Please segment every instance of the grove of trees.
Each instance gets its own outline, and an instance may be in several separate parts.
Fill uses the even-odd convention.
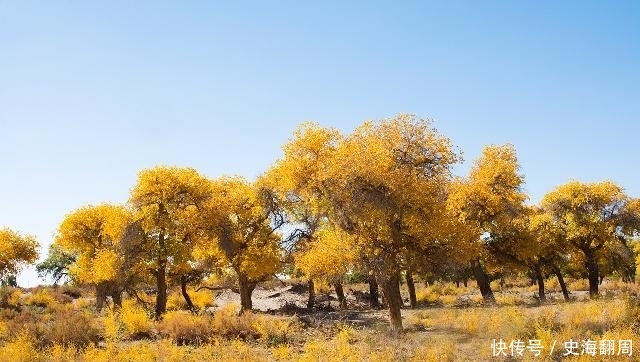
[[[255,181],[226,175],[212,180],[191,168],[161,166],[141,171],[125,205],[106,204],[83,206],[69,213],[60,224],[47,260],[37,266],[40,273],[58,280],[66,275],[75,283],[95,286],[98,309],[103,306],[109,295],[117,306],[124,294],[151,289],[155,296],[155,318],[160,319],[167,309],[167,289],[178,285],[190,309],[194,309],[186,285],[203,286],[210,275],[233,275],[241,296],[241,313],[252,309],[251,297],[256,284],[286,270],[306,279],[310,286],[309,307],[314,305],[314,281],[334,286],[342,308],[348,308],[342,287],[345,274],[356,272],[366,277],[376,304],[378,287],[389,313],[391,330],[402,331],[400,284],[405,280],[410,294],[410,306],[416,306],[414,276],[461,281],[473,276],[483,298],[490,303],[495,300],[490,281],[502,273],[515,272],[530,276],[537,282],[539,300],[545,300],[545,278],[557,277],[566,299],[569,295],[563,275],[588,278],[591,297],[597,297],[602,276],[617,274],[625,281],[633,282],[640,224],[640,200],[627,196],[621,187],[609,181],[590,183],[571,181],[548,193],[538,205],[530,204],[514,146],[510,145],[488,145],[464,177],[455,176],[451,169],[462,160],[460,152],[430,122],[407,114],[376,122],[365,122],[348,134],[313,123],[303,123],[283,147],[283,156]],[[5,229],[0,230],[0,277],[17,274],[22,266],[37,260],[36,239]]]

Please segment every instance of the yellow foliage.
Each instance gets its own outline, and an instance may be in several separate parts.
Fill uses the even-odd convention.
[[[57,304],[55,299],[48,290],[44,289],[40,289],[30,295],[26,299],[26,305],[33,305],[42,307],[51,308]]]
[[[181,311],[170,311],[164,316],[162,321],[158,324],[158,329],[161,335],[169,338],[176,343],[181,344],[200,344],[211,340],[214,332],[211,320],[202,316],[197,316]]]
[[[21,235],[7,228],[2,228],[0,231],[0,278],[9,275],[16,275],[25,264],[30,264],[36,261],[38,257],[38,250],[39,246],[35,238],[30,235]]]
[[[146,310],[137,304],[133,300],[127,299],[122,302],[122,307],[120,311],[120,317],[127,335],[132,338],[137,338],[141,336],[148,336],[150,333],[153,325]]]
[[[60,225],[54,242],[68,252],[77,254],[77,259],[69,268],[70,273],[78,280],[89,283],[98,283],[104,281],[114,280],[122,267],[122,259],[119,244],[126,227],[132,222],[131,212],[124,206],[105,204],[95,206],[91,205],[82,207],[67,215]]]
[[[116,312],[112,309],[108,309],[107,313],[103,320],[103,324],[104,334],[105,340],[109,342],[114,342],[118,340],[122,329],[122,325],[120,320]]]
[[[217,226],[212,228],[211,236],[214,242],[205,239],[202,249],[212,249],[208,252],[199,251],[202,254],[217,257],[222,256],[237,274],[251,281],[259,281],[264,278],[275,273],[279,270],[281,257],[279,248],[280,234],[272,229],[269,217],[272,210],[264,205],[261,193],[255,184],[251,184],[241,177],[222,177],[210,182],[212,197],[207,207],[206,218],[208,223]]]
[[[307,242],[303,250],[295,255],[295,265],[308,277],[314,280],[321,280],[330,281],[340,278],[352,268],[357,261],[357,257],[355,245],[355,239],[350,235],[332,226],[325,226],[317,231],[312,239]]]
[[[196,292],[193,288],[189,287],[187,290],[193,304],[198,310],[202,310],[206,308],[214,305],[214,300],[213,296],[211,292],[207,290],[201,290]],[[188,307],[184,298],[180,292],[174,292],[169,294],[167,304],[167,310],[186,310]]]
[[[252,324],[252,328],[260,337],[258,338],[270,345],[276,345],[284,343],[288,341],[296,330],[296,329],[292,322],[286,319],[275,317],[270,317],[261,315],[256,317]]]
[[[0,362],[34,362],[43,361],[43,359],[38,352],[32,337],[24,333],[20,334],[13,340],[0,347]]]

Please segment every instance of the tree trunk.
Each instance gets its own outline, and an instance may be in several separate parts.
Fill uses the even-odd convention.
[[[308,284],[309,292],[307,304],[307,308],[310,309],[314,307],[315,303],[315,287],[314,283],[312,279],[309,279]]]
[[[602,284],[605,277],[604,275],[600,275],[599,280],[599,285],[603,285]]]
[[[160,259],[156,277],[156,286],[157,292],[156,296],[155,317],[156,320],[160,320],[165,312],[166,311],[167,297],[166,267],[167,263],[167,259]]]
[[[560,269],[557,265],[553,264],[551,265],[552,269],[557,278],[563,294],[565,301],[569,301],[570,299],[569,292],[563,277]]]
[[[598,288],[599,286],[599,270],[596,257],[593,252],[589,251],[590,252],[585,252],[585,266],[588,272],[589,288],[590,297],[594,298],[598,296],[599,292]]]
[[[252,310],[252,293],[257,283],[249,281],[245,275],[239,275],[239,285],[240,291],[241,307],[240,314]]]
[[[112,288],[112,292],[111,295],[113,300],[114,308],[118,309],[122,307],[122,289],[119,288],[115,286]]]
[[[379,288],[374,276],[370,276],[369,279],[369,297],[370,307],[373,308],[378,308],[380,307],[379,296]]]
[[[184,299],[187,304],[188,309],[192,312],[193,312],[197,311],[189,295],[187,290],[188,278],[186,275],[182,275],[181,278],[181,292]]]
[[[402,298],[400,292],[400,276],[398,272],[391,275],[385,275],[380,277],[379,284],[382,288],[383,293],[388,307],[390,320],[390,327],[392,332],[396,333],[401,333],[403,329],[401,313],[402,303]]]
[[[494,303],[495,299],[493,292],[490,285],[490,281],[488,276],[484,270],[478,258],[475,260],[471,261],[471,267],[481,293],[485,302]]]
[[[107,295],[106,287],[104,283],[100,283],[96,285],[96,309],[97,311],[101,311],[105,304],[106,303]]]
[[[158,258],[158,267],[156,275],[156,290],[157,288],[155,311],[155,319],[159,321],[166,310],[167,298],[167,280],[166,282],[167,262],[168,264],[166,253],[165,237],[164,230],[162,230],[158,238],[159,255]]]
[[[540,263],[534,265],[534,270],[537,283],[538,287],[538,293],[540,301],[542,302],[546,301],[545,287],[544,282],[544,277],[542,272]]]
[[[463,280],[463,284],[465,288],[468,286],[468,279],[466,278],[464,279]]]
[[[342,309],[346,309],[347,307],[347,303],[342,284],[343,283],[337,282],[334,285],[336,293],[339,303],[339,308]]]
[[[413,278],[411,269],[410,269],[406,271],[405,277],[409,294],[410,306],[412,309],[417,307],[417,301],[416,294],[414,280]]]

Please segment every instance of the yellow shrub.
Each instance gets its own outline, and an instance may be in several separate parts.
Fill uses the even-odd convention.
[[[78,359],[77,356],[77,349],[74,347],[65,347],[57,344],[52,347],[46,351],[40,354],[44,356],[50,361],[61,362],[74,362]]]
[[[145,309],[138,305],[132,300],[128,299],[123,301],[122,307],[120,311],[120,317],[125,329],[127,336],[135,339],[149,336],[152,328],[153,324],[149,318],[149,316]]]
[[[589,289],[589,283],[587,279],[576,279],[578,280],[573,280],[568,283],[568,289],[572,291],[588,291]]]
[[[26,304],[36,306],[47,308],[51,308],[56,305],[56,301],[52,295],[44,289],[40,289],[27,297],[26,300]]]
[[[433,304],[438,302],[439,300],[439,295],[429,288],[425,289],[423,289],[416,292],[416,298],[419,303]]]
[[[207,290],[201,290],[197,292],[193,289],[189,287],[188,293],[191,300],[194,305],[198,310],[202,310],[206,308],[214,305],[214,300],[213,296],[211,292]],[[180,291],[174,293],[170,293],[168,297],[167,306],[167,310],[184,310],[188,309],[187,304]]]
[[[296,329],[291,321],[278,317],[269,317],[262,315],[255,318],[252,324],[252,327],[256,334],[260,336],[259,339],[266,342],[270,345],[276,345],[284,343],[288,341]]]
[[[455,357],[455,343],[452,341],[431,341],[414,351],[411,361],[442,362],[447,362],[454,361]]]
[[[76,309],[88,309],[92,306],[94,302],[92,299],[88,298],[77,298],[79,299],[74,299],[73,303],[73,307]]]
[[[238,313],[236,309],[233,305],[227,305],[219,310],[214,314],[212,326],[214,331],[222,336],[229,338],[238,338],[242,339],[251,338],[258,338],[259,336],[252,326],[256,316],[251,312],[246,312],[239,316],[236,314]]]
[[[171,311],[166,314],[158,325],[158,331],[163,337],[167,337],[179,345],[190,344],[200,344],[208,341],[212,339],[213,335],[212,323],[211,318],[204,316],[197,316],[181,311]]]
[[[500,293],[495,296],[496,302],[500,305],[505,305],[514,306],[521,305],[525,304],[525,301],[522,295],[514,293]]]
[[[455,295],[441,295],[439,299],[444,305],[451,306],[457,304],[458,300],[458,297]]]
[[[43,360],[39,355],[32,338],[26,334],[22,333],[13,340],[0,347],[0,362],[35,362]]]
[[[408,317],[409,324],[413,326],[419,330],[426,330],[431,328],[435,325],[434,321],[427,312],[420,311]]]
[[[470,313],[465,313],[461,316],[460,325],[462,330],[472,335],[476,335],[478,333],[480,326],[480,319],[481,317],[479,311],[475,311]]]
[[[2,340],[8,337],[9,333],[9,328],[7,324],[7,323],[0,319],[0,340]]]
[[[280,344],[270,349],[271,355],[274,358],[278,361],[286,361],[293,360],[295,353],[288,345],[284,344]]]
[[[121,332],[122,326],[121,322],[117,314],[113,309],[109,309],[106,315],[103,320],[104,336],[108,342],[112,342],[118,340]]]
[[[20,289],[16,289],[8,296],[7,301],[10,306],[18,306],[21,304],[21,300],[23,295]]]

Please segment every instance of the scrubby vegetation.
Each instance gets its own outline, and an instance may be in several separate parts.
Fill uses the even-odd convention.
[[[212,292],[207,291],[215,307],[195,313],[187,310],[171,310],[159,322],[152,319],[152,311],[133,298],[124,298],[121,308],[111,304],[98,312],[92,289],[84,289],[74,299],[63,292],[69,288],[2,288],[3,307],[0,311],[0,361],[201,361],[205,360],[242,361],[479,361],[487,360],[511,361],[511,356],[493,356],[491,345],[494,339],[527,341],[539,340],[545,351],[539,358],[527,353],[515,360],[556,361],[562,359],[565,352],[560,346],[549,356],[549,351],[554,342],[593,340],[629,340],[640,343],[640,287],[625,284],[625,291],[620,291],[620,283],[613,281],[603,283],[604,296],[595,300],[588,298],[588,286],[569,280],[574,292],[571,301],[565,302],[560,290],[551,285],[549,300],[542,304],[536,297],[535,287],[521,286],[500,287],[496,282],[496,304],[488,304],[471,288],[443,282],[417,286],[418,307],[403,311],[405,330],[401,335],[389,335],[388,322],[380,309],[369,309],[367,301],[358,301],[357,296],[369,287],[365,284],[346,284],[349,310],[334,310],[339,304],[334,293],[330,296],[318,291],[319,304],[313,309],[298,307],[294,310],[284,308],[265,312],[256,311],[238,314],[239,304],[231,303],[218,306]],[[627,356],[598,356],[577,357],[572,360],[633,360]],[[294,290],[297,280],[286,286],[280,285],[284,290]],[[282,292],[278,294],[267,299],[282,299]],[[401,293],[408,299],[406,284]]]

